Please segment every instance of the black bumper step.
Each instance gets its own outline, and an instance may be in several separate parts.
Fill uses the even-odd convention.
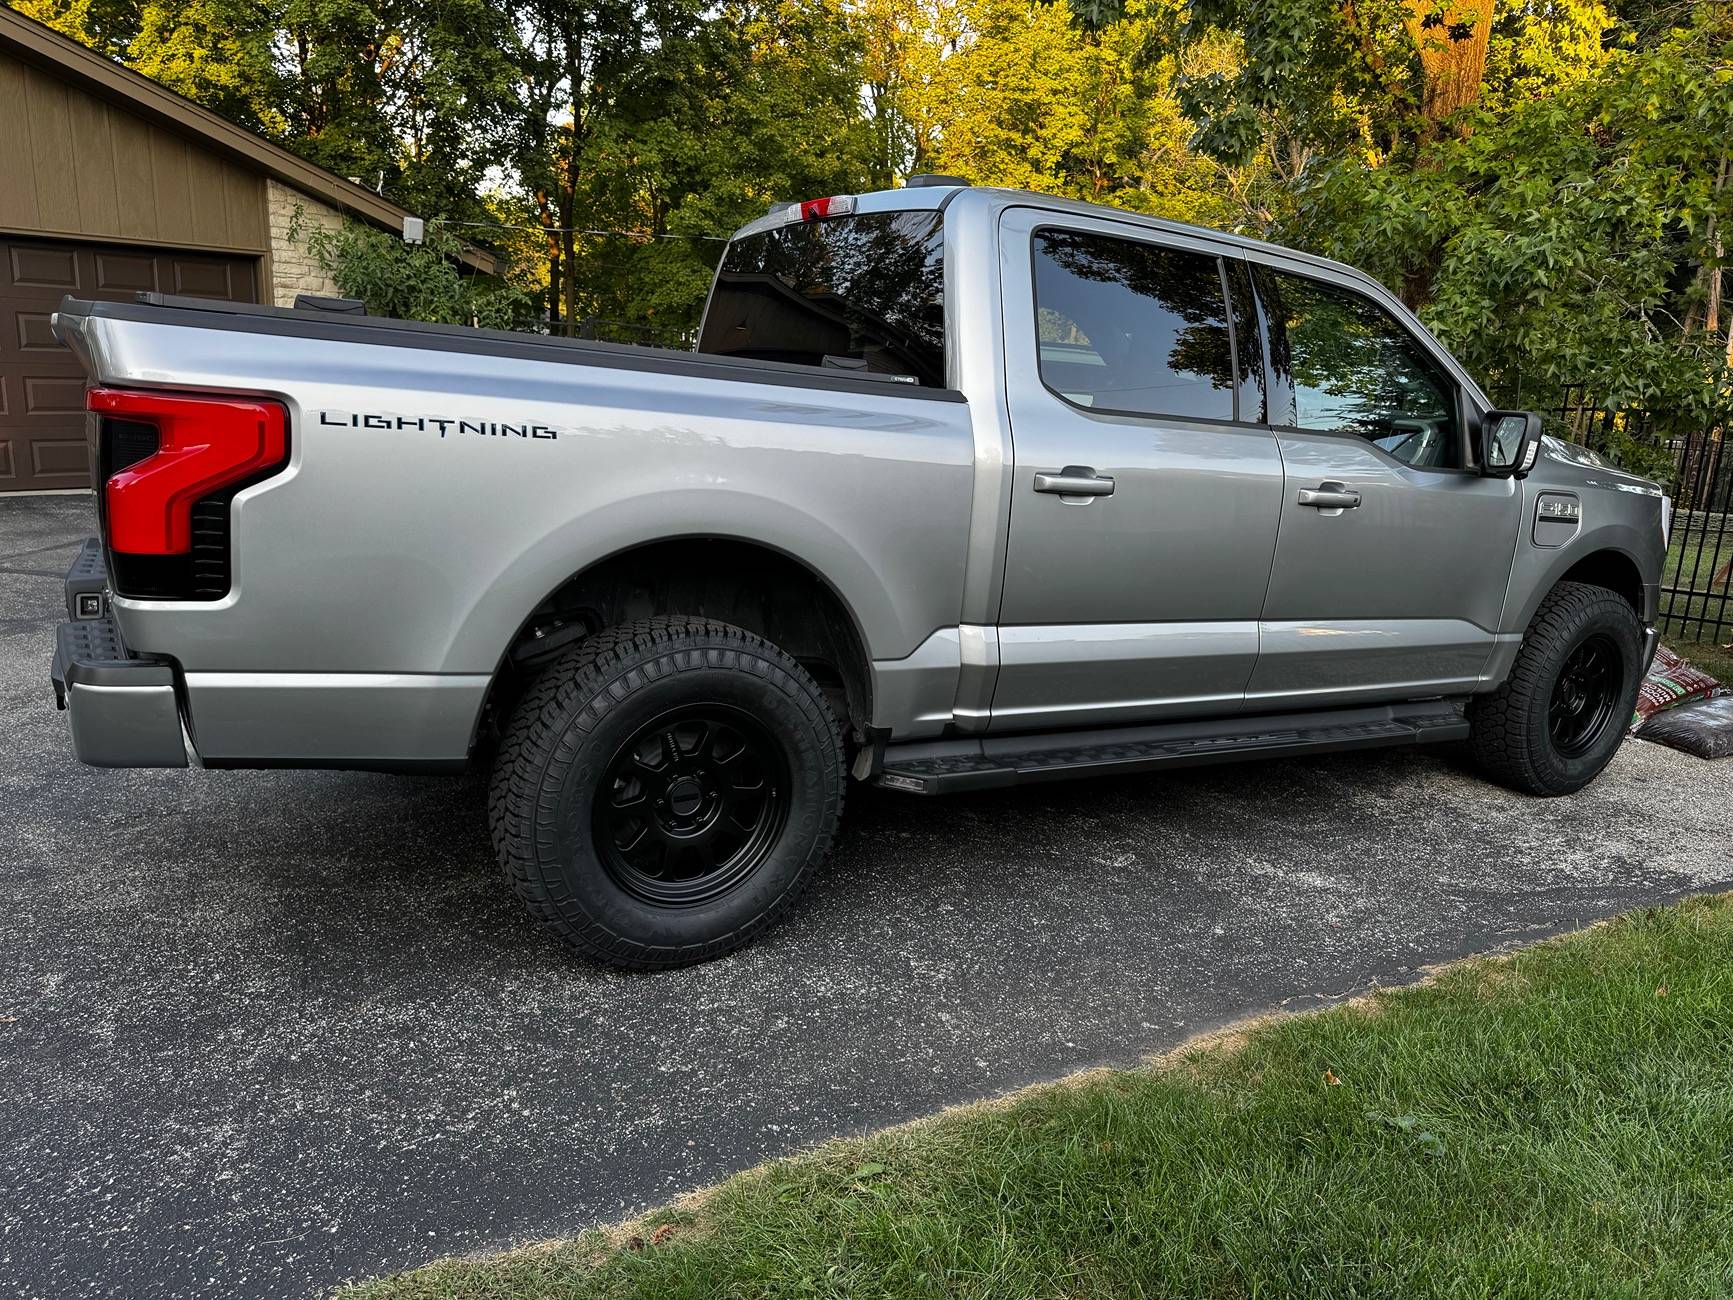
[[[65,599],[68,618],[77,621],[105,618],[108,611],[107,602],[108,578],[103,547],[99,538],[91,537],[84,541],[65,578]]]
[[[50,674],[58,708],[66,709],[69,686],[75,682],[89,686],[174,686],[173,665],[153,656],[136,655],[128,649],[107,606],[107,573],[100,539],[88,538],[68,570],[65,580],[66,606],[71,621],[59,624]]]
[[[126,648],[112,619],[106,618],[58,624],[56,631],[56,647],[51,666],[51,679],[58,708],[65,710],[69,685],[75,682],[89,686],[174,686],[173,667],[167,661],[131,654]]]
[[[1455,741],[1468,736],[1468,725],[1460,705],[1431,700],[1422,704],[1341,710],[1202,723],[1186,722],[1044,735],[909,743],[887,749],[877,784],[913,793],[934,794],[1005,787],[1025,783],[1287,755]]]

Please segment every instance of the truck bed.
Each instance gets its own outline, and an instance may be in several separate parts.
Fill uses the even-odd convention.
[[[508,648],[537,607],[572,577],[635,549],[687,539],[721,539],[797,560],[836,592],[872,661],[908,666],[907,679],[942,696],[954,675],[976,456],[972,406],[959,393],[807,367],[585,341],[154,296],[134,303],[65,302],[55,326],[100,386],[263,397],[285,408],[289,463],[239,492],[220,510],[230,567],[221,599],[139,599],[117,590],[113,617],[132,652],[174,657],[206,762],[456,760],[468,751],[481,701]],[[947,670],[915,654],[951,636]]]
[[[659,373],[839,392],[888,392],[917,399],[962,402],[961,392],[895,382],[881,375],[730,356],[715,356],[682,350],[406,320],[368,315],[342,315],[143,291],[134,302],[92,301],[66,297],[56,315],[74,329],[78,320],[95,318],[336,342],[346,342]]]

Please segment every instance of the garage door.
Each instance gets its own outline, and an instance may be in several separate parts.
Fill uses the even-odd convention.
[[[33,489],[86,487],[89,483],[83,420],[83,372],[69,351],[52,339],[49,317],[66,294],[89,299],[128,300],[142,290],[251,302],[258,301],[258,258],[39,240],[0,236],[0,492]]]

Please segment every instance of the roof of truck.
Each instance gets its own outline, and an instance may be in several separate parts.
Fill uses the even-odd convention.
[[[851,194],[853,214],[894,211],[944,210],[954,202],[981,203],[997,209],[1022,207],[1130,224],[1146,229],[1267,253],[1289,261],[1303,263],[1385,289],[1375,278],[1353,266],[1265,240],[1203,226],[1166,219],[1103,204],[1097,204],[1030,191],[956,183],[950,184],[924,184]],[[741,227],[730,237],[736,239],[789,224],[788,210],[798,204],[778,203],[769,213]]]
[[[1407,320],[1411,328],[1430,337],[1430,331],[1391,288],[1357,267],[1265,240],[1092,203],[1016,189],[974,186],[944,178],[920,178],[914,185],[849,195],[846,213],[947,210],[954,205],[978,207],[977,217],[995,223],[998,214],[1016,207],[1128,225],[1226,249],[1233,249],[1295,269],[1304,268],[1356,286]],[[796,222],[845,215],[827,208],[812,212],[808,206],[821,200],[806,200],[798,203],[773,205],[769,213],[735,231],[735,240]],[[1452,372],[1484,406],[1490,404],[1475,378],[1440,344]]]

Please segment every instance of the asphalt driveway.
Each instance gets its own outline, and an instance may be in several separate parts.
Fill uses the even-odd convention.
[[[858,790],[835,862],[791,920],[756,948],[695,970],[626,978],[577,963],[526,921],[493,873],[475,782],[338,773],[99,772],[76,765],[45,676],[64,567],[92,522],[88,497],[0,499],[0,1276],[0,1295],[281,1297],[322,1293],[344,1278],[576,1230],[778,1153],[1102,1061],[1125,1062],[1249,1010],[1306,1006],[1413,976],[1419,966],[1733,880],[1733,768],[1633,742],[1594,788],[1566,801],[1534,802],[1480,784],[1452,753],[1385,753],[1223,768],[930,802]]]

